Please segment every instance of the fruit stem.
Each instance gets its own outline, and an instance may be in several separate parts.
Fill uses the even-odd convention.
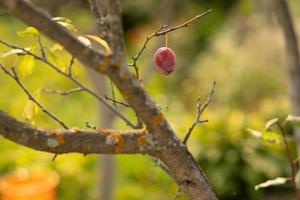
[[[169,46],[168,45],[168,37],[166,33],[165,35],[165,47]]]

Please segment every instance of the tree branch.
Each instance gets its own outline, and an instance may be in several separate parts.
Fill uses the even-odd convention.
[[[123,55],[124,45],[113,48],[115,55],[105,56],[87,47],[80,42],[70,33],[56,23],[51,20],[24,0],[0,0],[0,3],[11,13],[30,25],[35,27],[49,37],[64,46],[70,53],[87,66],[104,73],[112,80],[123,96],[141,119],[143,120],[152,139],[156,145],[153,156],[158,157],[168,168],[172,176],[179,186],[185,185],[184,189],[190,200],[214,200],[218,199],[210,186],[205,176],[196,161],[186,148],[180,141],[164,116],[138,81],[133,76],[129,70],[128,66],[124,65],[124,60],[118,56]],[[110,0],[108,2],[118,6],[111,7],[110,11],[116,14],[109,17],[109,22],[117,22],[111,28],[113,34],[117,36],[113,42],[119,41],[122,36],[123,31],[121,26],[119,9],[111,9],[119,6],[119,0]],[[85,143],[79,138],[80,146],[88,144],[92,141]]]
[[[127,131],[122,131],[106,129],[88,130],[84,130],[77,128],[73,128],[65,130],[48,130],[35,127],[17,120],[10,116],[0,109],[0,134],[6,138],[15,142],[37,150],[60,154],[65,153],[71,153],[75,152],[79,153],[88,154],[94,153],[101,154],[134,154],[136,153],[151,154],[154,149],[149,144],[147,141],[148,137],[144,129],[140,129]]]

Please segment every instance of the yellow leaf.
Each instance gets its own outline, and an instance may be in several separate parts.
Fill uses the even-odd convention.
[[[40,99],[40,97],[42,89],[40,88],[38,88],[34,93],[33,95],[36,100],[39,101]],[[35,103],[34,105],[34,114],[37,114],[39,110],[39,108]]]
[[[91,43],[90,40],[85,37],[81,36],[78,36],[77,38],[80,42],[86,46],[91,47]]]
[[[65,71],[66,67],[64,62],[57,57],[53,52],[49,51],[49,59],[52,63],[58,67],[63,71]]]
[[[33,118],[35,110],[34,104],[36,103],[32,102],[34,101],[28,100],[28,102],[27,102],[23,112],[23,117],[24,117],[26,121],[33,122]]]
[[[17,64],[17,68],[19,72],[21,77],[25,77],[31,74],[32,74],[33,70],[35,66],[35,58],[33,56],[26,54],[28,55],[25,55],[19,60]],[[36,51],[36,47],[31,47],[30,50],[30,52],[34,53]]]
[[[60,51],[64,49],[65,48],[58,43],[56,43],[54,44],[50,47],[50,51],[53,53],[56,51]]]
[[[104,48],[108,54],[111,54],[111,50],[107,42],[99,37],[94,35],[86,35],[86,37],[91,39],[95,41],[103,47],[104,47]]]
[[[18,31],[17,34],[19,37],[23,37],[27,36],[36,37],[40,35],[39,31],[33,27],[28,27],[23,31]]]

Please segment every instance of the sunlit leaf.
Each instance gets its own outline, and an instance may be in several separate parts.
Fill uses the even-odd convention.
[[[253,135],[254,137],[258,138],[262,138],[263,134],[262,132],[252,129],[248,128],[247,131]]]
[[[279,120],[278,118],[274,118],[270,120],[266,123],[265,128],[265,130],[270,130],[272,126],[276,124]]]
[[[49,52],[48,57],[49,59],[52,63],[63,71],[65,71],[66,67],[64,62],[58,58],[55,54],[50,51]]]
[[[94,35],[86,35],[86,37],[95,41],[103,47],[104,47],[105,51],[109,54],[111,54],[111,50],[110,47],[109,47],[107,42],[99,37]]]
[[[64,49],[65,48],[58,43],[56,43],[54,44],[50,47],[50,51],[53,53],[57,51],[60,51]]]
[[[19,37],[31,36],[32,37],[38,37],[40,34],[38,30],[33,27],[28,27],[23,31],[18,31],[17,34]]]
[[[80,42],[86,46],[92,47],[91,46],[91,41],[85,37],[81,36],[78,36],[77,38]]]
[[[23,116],[25,120],[33,124],[35,123],[34,118],[34,116],[38,113],[39,109],[39,108],[35,102],[31,100],[28,100],[23,111]],[[34,99],[38,101],[39,101],[41,93],[42,90],[40,88],[36,90],[33,94]]]
[[[65,28],[73,32],[77,32],[77,30],[72,24],[61,21],[58,21],[56,22]]]
[[[70,19],[63,17],[53,17],[52,20],[58,22],[62,22],[69,23],[69,25],[72,21]]]
[[[259,184],[255,186],[255,190],[257,190],[261,188],[264,188],[272,186],[281,185],[285,184],[286,183],[290,180],[290,178],[282,177],[277,177],[277,178],[270,180],[266,180],[268,181]]]
[[[263,140],[264,141],[272,143],[276,143],[277,144],[281,143],[283,138],[282,137],[281,135],[274,132],[268,131],[260,131],[248,128],[247,131],[253,135],[255,137]]]
[[[300,116],[290,115],[288,115],[285,120],[285,122],[290,122],[294,125],[296,126],[300,126]]]
[[[264,130],[262,139],[265,141],[272,143],[280,144],[283,140],[283,138],[280,134],[273,132],[269,131],[265,131]]]
[[[25,77],[31,74],[32,74],[33,70],[35,66],[35,58],[31,55],[26,54],[18,61],[17,66],[18,71],[21,77]],[[31,49],[30,47],[30,52],[34,53],[36,51],[36,47],[32,47]]]
[[[12,49],[12,50],[1,53],[0,56],[1,57],[3,58],[9,56],[9,55],[20,54],[24,53],[24,51],[20,49]],[[28,48],[27,49],[28,51]]]

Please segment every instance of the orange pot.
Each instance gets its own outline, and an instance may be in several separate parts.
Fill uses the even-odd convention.
[[[26,169],[22,168],[17,170],[16,171],[4,176],[0,180],[0,186],[1,200],[56,200],[56,188],[58,184],[59,180],[59,176],[55,172],[51,171],[30,171]]]

